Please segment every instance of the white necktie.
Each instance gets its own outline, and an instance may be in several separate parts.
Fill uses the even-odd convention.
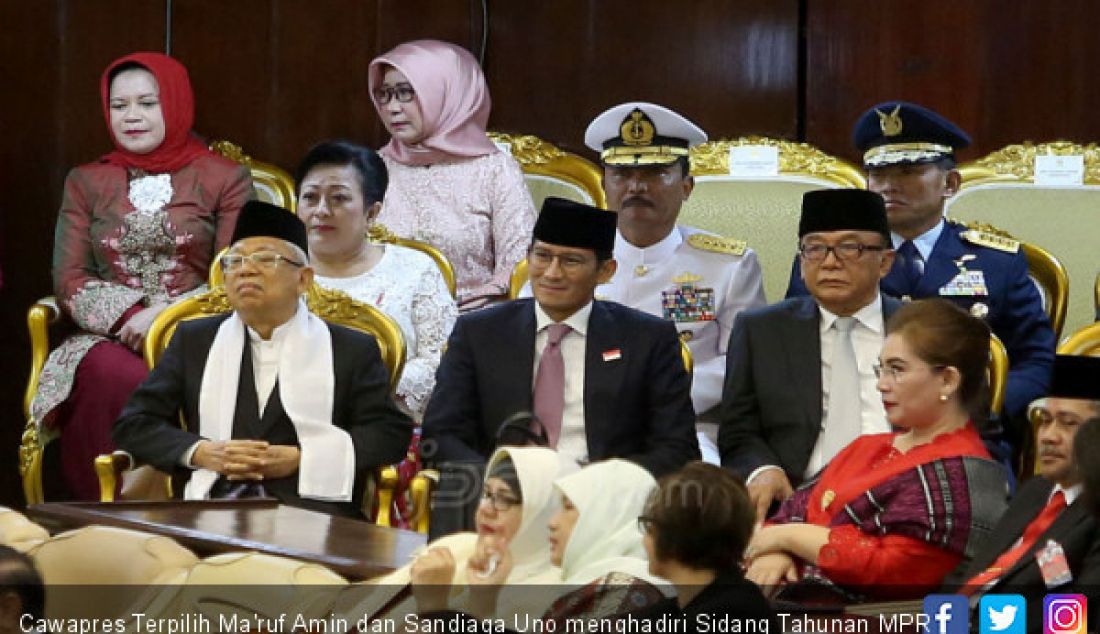
[[[851,317],[838,317],[832,326],[836,331],[832,356],[828,405],[825,424],[818,441],[818,446],[815,452],[820,459],[822,465],[826,464],[846,446],[858,437],[862,433],[859,375],[851,333],[856,321]]]

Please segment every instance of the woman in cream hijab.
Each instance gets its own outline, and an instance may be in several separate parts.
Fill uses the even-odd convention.
[[[564,628],[566,618],[595,618],[618,614],[660,601],[663,597],[659,587],[668,583],[650,574],[649,564],[637,521],[657,483],[648,471],[629,461],[614,459],[592,465],[576,473],[559,478],[555,485],[562,498],[562,508],[550,521],[551,562],[561,567],[561,580],[572,589],[553,604],[543,617],[557,621],[560,628]]]
[[[496,450],[488,462],[481,498],[475,518],[477,532],[464,532],[443,537],[428,545],[421,558],[438,558],[451,562],[450,598],[457,605],[464,603],[463,590],[470,581],[469,561],[478,551],[484,556],[491,549],[506,548],[513,563],[508,574],[499,583],[527,585],[557,583],[561,578],[560,570],[552,561],[546,541],[547,521],[560,509],[560,500],[552,485],[556,478],[575,472],[578,468],[574,462],[551,449],[542,447],[504,447]],[[387,575],[367,581],[350,591],[350,597],[340,601],[339,606],[355,605],[346,611],[357,616],[374,615],[410,583],[412,571],[420,559]],[[518,593],[516,597],[502,598],[502,606],[516,601],[515,610],[541,613],[549,602],[538,593]],[[398,620],[416,608],[411,598],[399,604],[385,615]],[[527,594],[540,603],[531,606],[521,599]]]
[[[618,614],[654,603],[664,598],[657,586],[666,583],[648,573],[649,566],[636,521],[656,483],[648,471],[626,460],[613,459],[593,464],[575,473],[561,477],[553,484],[561,498],[562,508],[549,519],[549,561],[561,569],[555,583],[564,584],[555,600],[546,601],[546,611],[525,610],[527,616],[559,621],[557,632],[565,631],[564,618],[594,618]],[[465,606],[457,605],[432,587],[451,574],[450,562],[433,552],[417,562],[413,585],[420,616],[452,609],[464,610],[477,618],[503,617],[510,626],[513,622],[507,612],[514,612],[515,600],[504,610],[505,594],[546,594],[509,587],[496,599],[503,584],[510,584],[515,566],[511,549],[498,549],[487,539],[487,545],[468,560],[467,566],[471,573],[466,580],[471,584],[487,586],[486,591],[471,593],[472,600]]]

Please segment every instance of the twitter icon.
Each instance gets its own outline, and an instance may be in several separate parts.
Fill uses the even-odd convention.
[[[982,596],[979,606],[981,634],[1026,634],[1026,602],[1023,596],[1016,594],[990,594]]]

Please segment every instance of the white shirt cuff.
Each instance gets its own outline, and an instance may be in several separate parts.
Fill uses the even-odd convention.
[[[205,440],[199,440],[187,449],[184,454],[181,456],[180,461],[181,466],[192,469],[196,469],[199,468],[192,464],[191,460],[199,445],[199,444]]]
[[[781,467],[774,465],[764,465],[755,469],[748,477],[745,482],[746,485],[751,484],[755,478],[765,471],[780,469],[781,471]]]

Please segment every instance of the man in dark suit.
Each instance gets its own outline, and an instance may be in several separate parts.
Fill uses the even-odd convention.
[[[955,167],[954,151],[969,146],[970,138],[954,124],[933,111],[916,104],[892,101],[872,107],[859,118],[853,132],[853,142],[864,153],[863,162],[868,178],[868,189],[882,194],[885,200],[893,247],[898,251],[895,264],[880,286],[884,294],[905,299],[946,297],[986,321],[1007,348],[1010,364],[1004,409],[1009,440],[1019,449],[1023,435],[1027,433],[1025,415],[1028,404],[1047,393],[1056,340],[1038,292],[1028,275],[1028,264],[1018,242],[967,227],[944,218],[946,203],[959,189],[961,178]],[[806,288],[800,283],[796,259],[786,297],[806,294]]]
[[[546,429],[550,445],[581,463],[615,457],[634,461],[659,476],[699,457],[690,394],[691,380],[683,365],[676,330],[672,323],[611,302],[593,300],[595,287],[611,278],[617,266],[611,256],[615,238],[616,214],[563,199],[547,198],[537,221],[528,258],[533,299],[519,300],[462,315],[454,327],[423,422],[425,458],[438,462],[484,463],[494,448],[500,423],[518,411],[532,410]]]
[[[901,303],[879,295],[879,282],[893,263],[883,199],[877,194],[861,190],[820,190],[804,195],[799,230],[802,276],[812,295],[788,299],[770,306],[743,311],[734,323],[729,342],[719,430],[719,445],[723,465],[746,478],[751,499],[762,522],[771,504],[786,499],[797,485],[820,470],[841,449],[861,434],[890,431],[876,386],[875,367],[884,336],[885,321]]]
[[[117,445],[140,461],[188,480],[184,493],[186,498],[273,496],[286,503],[330,513],[358,516],[357,482],[369,467],[400,461],[411,438],[411,422],[392,402],[387,372],[374,339],[366,334],[326,323],[310,313],[301,297],[312,282],[305,225],[290,211],[253,200],[242,209],[229,252],[220,260],[225,272],[226,293],[233,313],[181,323],[160,361],[124,409],[112,432]],[[177,423],[181,409],[187,428]]]
[[[964,562],[945,579],[945,589],[970,595],[973,608],[985,594],[1022,594],[1028,601],[1028,631],[1040,631],[1046,609],[1042,600],[1047,593],[1085,594],[1094,606],[1100,597],[1100,528],[1090,506],[1081,498],[1082,478],[1074,457],[1078,429],[1091,419],[1100,416],[1100,358],[1058,355],[1055,360],[1051,396],[1034,404],[1033,420],[1037,423],[1038,461],[1040,475],[1025,482],[991,534],[971,560]]]

